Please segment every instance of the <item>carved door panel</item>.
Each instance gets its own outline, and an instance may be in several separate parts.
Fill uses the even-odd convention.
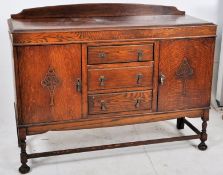
[[[160,41],[160,51],[159,72],[160,80],[158,96],[158,111],[170,111],[186,109],[194,108],[207,107],[210,105],[211,86],[212,80],[212,71],[214,48],[214,38],[206,38],[201,39],[192,39],[170,40]]]
[[[81,79],[81,46],[77,44],[70,44],[68,45],[32,46],[18,47],[17,51],[18,53],[19,79],[21,106],[20,115],[22,119],[21,123],[23,124],[58,121],[77,119],[81,118],[81,91],[80,87]]]

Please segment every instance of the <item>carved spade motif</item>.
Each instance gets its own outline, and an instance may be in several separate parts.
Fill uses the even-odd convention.
[[[59,85],[60,81],[56,74],[54,69],[51,67],[49,67],[48,71],[41,83],[42,85],[42,86],[47,88],[50,94],[50,106],[54,106],[54,100],[55,88]]]
[[[186,84],[187,80],[191,78],[193,76],[194,72],[189,63],[187,59],[188,58],[184,58],[182,62],[176,72],[176,76],[178,80],[179,78],[182,82],[183,87],[182,90],[182,95],[184,95],[185,97],[186,93]]]

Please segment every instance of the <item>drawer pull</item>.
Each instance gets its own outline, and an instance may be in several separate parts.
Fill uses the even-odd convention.
[[[98,54],[99,58],[106,58],[106,54],[103,52],[102,52]]]
[[[105,85],[104,81],[105,83],[105,77],[104,76],[100,76],[99,80],[100,84],[100,86],[104,86]]]
[[[106,104],[104,100],[101,100],[101,110],[104,111],[105,111],[107,107],[106,108]]]
[[[142,61],[143,59],[143,52],[144,51],[140,50],[138,52],[138,61]]]
[[[137,108],[139,108],[140,107],[141,99],[137,99],[135,106]]]
[[[165,75],[164,76],[161,72],[160,77],[160,84],[163,85],[164,85],[164,82],[166,78]]]
[[[77,92],[81,92],[81,81],[82,80],[78,79],[77,80],[76,86]]]
[[[139,85],[140,84],[143,77],[143,75],[142,74],[138,74],[137,77],[137,84]]]

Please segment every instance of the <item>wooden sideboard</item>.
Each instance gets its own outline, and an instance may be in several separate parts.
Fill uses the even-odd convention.
[[[20,173],[28,173],[30,168],[27,164],[28,159],[65,154],[141,145],[193,139],[200,139],[199,150],[206,150],[207,146],[205,142],[207,138],[206,128],[209,115],[213,64],[216,30],[216,25],[208,22],[185,15],[185,12],[178,10],[174,7],[136,4],[81,4],[75,5],[44,7],[23,10],[22,12],[11,16],[8,21],[13,48],[15,77],[16,101],[15,106],[19,146],[21,150],[21,162]],[[28,154],[26,150],[26,136],[43,133],[52,130],[67,130],[117,126],[159,121],[177,119],[177,129],[183,129],[185,124],[195,132],[195,134],[177,137],[114,144]],[[199,116],[202,120],[202,129],[198,130],[185,118],[194,118]]]

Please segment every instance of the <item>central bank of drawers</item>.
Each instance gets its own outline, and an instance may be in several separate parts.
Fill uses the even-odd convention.
[[[151,111],[152,98],[153,76],[153,44],[139,44],[135,45],[125,45],[103,46],[92,46],[88,47],[88,90],[88,114],[104,114],[109,113],[131,111],[144,110]]]

